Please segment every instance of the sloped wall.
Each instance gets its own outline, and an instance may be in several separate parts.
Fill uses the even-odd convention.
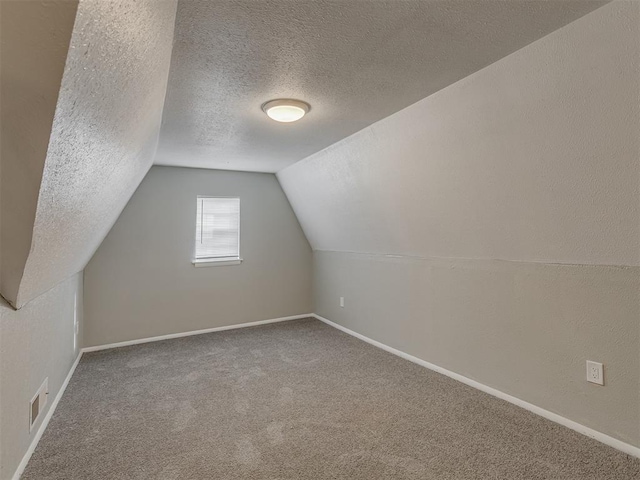
[[[585,264],[640,265],[640,200],[637,153],[640,149],[638,91],[638,2],[626,1],[608,5],[463,80],[280,172],[278,176],[298,215],[314,249],[427,256],[483,258]]]
[[[314,249],[315,312],[374,339],[528,401],[634,445],[640,445],[640,141],[640,3],[617,0],[488,67],[329,148],[278,173],[278,177]],[[604,362],[606,387],[594,386],[585,382],[585,360]],[[340,309],[338,296],[345,296],[345,307]]]
[[[39,195],[30,253],[25,268],[16,302],[19,307],[75,273],[82,270],[113,224],[153,162],[161,119],[171,54],[177,0],[146,0],[133,2],[129,0],[81,0],[79,6],[53,124]]]
[[[6,298],[15,303],[26,260],[29,254],[39,191],[56,106],[78,5],[78,0],[51,0],[47,1],[9,0],[0,2],[0,188],[0,292]]]

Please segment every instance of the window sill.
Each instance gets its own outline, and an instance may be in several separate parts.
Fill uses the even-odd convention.
[[[192,263],[196,268],[206,267],[221,266],[238,265],[242,263],[242,258],[234,258],[230,259],[219,259],[221,260],[211,259],[193,260]]]

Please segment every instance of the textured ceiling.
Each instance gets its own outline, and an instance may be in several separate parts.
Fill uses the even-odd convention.
[[[585,0],[541,1],[448,1],[316,0],[312,1],[198,0],[179,0],[174,46],[160,141],[156,163],[168,165],[275,172],[435,92],[515,51],[593,10],[606,2]],[[280,97],[300,98],[313,105],[310,114],[298,123],[285,125],[272,122],[260,111],[260,105],[267,100]]]

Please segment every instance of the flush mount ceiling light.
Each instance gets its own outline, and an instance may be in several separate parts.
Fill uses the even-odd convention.
[[[279,122],[287,123],[294,122],[302,118],[310,109],[310,105],[303,101],[291,99],[277,99],[266,102],[262,106],[262,110],[272,119]]]

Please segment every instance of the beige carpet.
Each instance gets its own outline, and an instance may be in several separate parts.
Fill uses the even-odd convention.
[[[23,479],[363,479],[573,479],[577,480],[640,479],[640,461],[512,405],[396,357],[311,319],[210,334],[85,354],[51,422],[24,473]]]

